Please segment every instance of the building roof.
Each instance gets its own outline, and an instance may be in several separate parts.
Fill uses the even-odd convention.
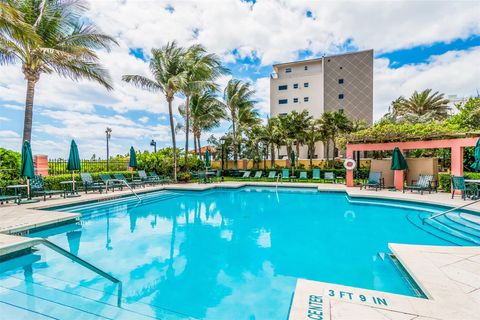
[[[324,58],[339,57],[337,56],[351,55],[368,52],[372,52],[375,50],[371,49],[367,49],[369,50],[365,50],[353,52],[349,52],[331,55],[315,58],[303,60],[299,60],[281,63],[274,64],[271,66],[275,69],[276,69],[280,66],[284,66],[300,64],[309,63],[320,62]]]

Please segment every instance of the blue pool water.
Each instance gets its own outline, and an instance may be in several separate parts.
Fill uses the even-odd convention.
[[[379,253],[389,252],[388,243],[447,245],[452,244],[417,227],[406,218],[417,211],[421,213],[435,208],[416,205],[417,209],[377,204],[373,201],[350,201],[344,193],[325,193],[310,189],[262,188],[246,187],[234,190],[220,189],[209,191],[165,191],[145,195],[142,204],[131,198],[55,209],[82,213],[81,224],[66,225],[36,233],[31,237],[44,237],[117,277],[123,282],[123,296],[126,306],[133,305],[132,309],[159,318],[166,314],[175,319],[189,316],[198,319],[286,319],[296,280],[302,278],[410,295],[414,293],[390,261],[381,259]],[[28,294],[24,308],[46,315],[54,309],[42,308],[42,303],[55,303],[62,299],[61,305],[69,305],[67,300],[81,297],[108,301],[115,292],[115,286],[97,275],[47,248],[40,247],[36,252],[0,265],[0,303],[12,292]],[[63,291],[72,293],[71,298],[62,298]],[[3,308],[11,308],[15,301],[9,301]],[[109,317],[104,310],[91,311]],[[41,301],[34,296],[45,295]],[[65,314],[65,319],[75,319]]]

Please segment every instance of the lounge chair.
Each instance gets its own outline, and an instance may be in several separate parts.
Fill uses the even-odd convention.
[[[145,187],[145,183],[143,181],[139,180],[131,180],[129,181],[123,174],[119,173],[115,173],[114,175],[115,179],[119,180],[123,180],[124,181],[128,184],[135,188],[136,187]]]
[[[410,192],[417,191],[418,191],[423,195],[424,190],[429,192],[429,195],[433,189],[432,184],[434,177],[433,175],[419,175],[419,177],[417,181],[413,180],[412,181],[411,185],[408,185],[404,187],[403,192],[404,193],[408,190],[412,191]]]
[[[461,192],[461,196],[464,201],[468,197],[478,197],[478,187],[474,184],[466,184],[464,176],[452,176],[451,179],[452,199],[453,199],[456,191],[460,191]]]
[[[43,196],[45,202],[48,195],[50,199],[53,195],[60,195],[66,198],[66,190],[51,190],[45,189],[44,181],[42,176],[38,175],[35,175],[30,181],[30,187],[31,193],[35,196]]]
[[[334,172],[325,172],[324,175],[324,182],[329,182],[336,183],[336,178]]]
[[[263,172],[261,171],[257,171],[254,176],[254,179],[261,179],[263,174]]]
[[[276,171],[269,171],[269,173],[267,179],[270,179],[275,180],[277,177]]]
[[[320,173],[320,169],[313,169],[312,172],[312,180],[321,180]]]
[[[99,176],[102,181],[105,185],[107,190],[110,189],[115,192],[115,188],[120,188],[118,189],[123,190],[123,188],[124,184],[118,181],[115,180],[117,179],[112,179],[112,177],[108,174],[100,174]]]
[[[100,182],[95,182],[92,177],[90,173],[85,172],[81,173],[80,174],[80,175],[85,193],[86,193],[90,190],[91,191],[99,191],[101,194],[105,188],[105,184]]]
[[[305,171],[301,171],[303,172],[300,172],[299,180],[308,180],[307,172]]]
[[[245,171],[242,177],[240,178],[245,179],[251,178],[250,177],[251,171]]]
[[[9,203],[9,201],[14,201],[14,203],[20,204],[21,195],[5,195],[0,193],[0,204]]]
[[[148,184],[153,185],[161,183],[162,182],[155,179],[152,179],[152,177],[147,176],[146,172],[143,170],[137,171],[138,174],[140,179],[144,184]]]
[[[167,177],[161,177],[155,172],[150,172],[149,174],[152,179],[154,180],[161,181],[162,184],[168,183],[172,183],[173,181],[173,180]]]
[[[361,185],[360,188],[361,189],[365,187],[366,188],[375,188],[375,192],[376,191],[382,187],[382,174],[383,173],[374,171],[369,173],[369,177],[368,178],[367,183]]]
[[[290,174],[289,169],[282,169],[281,178],[283,180],[290,180]]]

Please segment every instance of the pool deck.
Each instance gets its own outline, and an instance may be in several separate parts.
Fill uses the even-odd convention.
[[[396,320],[457,319],[461,320],[480,319],[480,247],[447,247],[389,244],[391,250],[424,292],[429,299],[423,299],[352,287],[302,279],[298,280],[290,312],[289,320],[329,319],[334,320],[374,319]],[[0,256],[31,247],[38,243],[35,239],[23,237],[30,230],[78,220],[80,215],[66,212],[40,210],[45,208],[89,201],[103,201],[131,194],[129,190],[117,191],[106,194],[90,193],[77,198],[65,198],[55,197],[46,201],[19,205],[13,204],[0,205]],[[368,198],[411,201],[427,204],[450,206],[457,206],[469,203],[457,197],[452,200],[450,194],[444,193],[423,194],[394,192],[386,190],[375,191],[356,188],[347,188],[341,184],[289,183],[284,182],[278,185],[284,187],[307,187],[329,192],[345,192],[352,198]],[[245,186],[275,186],[275,183],[247,181],[243,182],[227,182],[207,184],[176,184],[135,190],[139,194],[163,189],[176,190],[206,190],[214,188],[237,188]],[[470,210],[480,212],[480,202],[467,207]]]

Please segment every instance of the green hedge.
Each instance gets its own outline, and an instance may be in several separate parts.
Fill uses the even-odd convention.
[[[439,174],[439,190],[446,192],[450,192],[451,190],[451,175],[446,173],[443,173]],[[480,180],[480,173],[472,172],[465,172],[463,176],[467,179],[473,179]]]

